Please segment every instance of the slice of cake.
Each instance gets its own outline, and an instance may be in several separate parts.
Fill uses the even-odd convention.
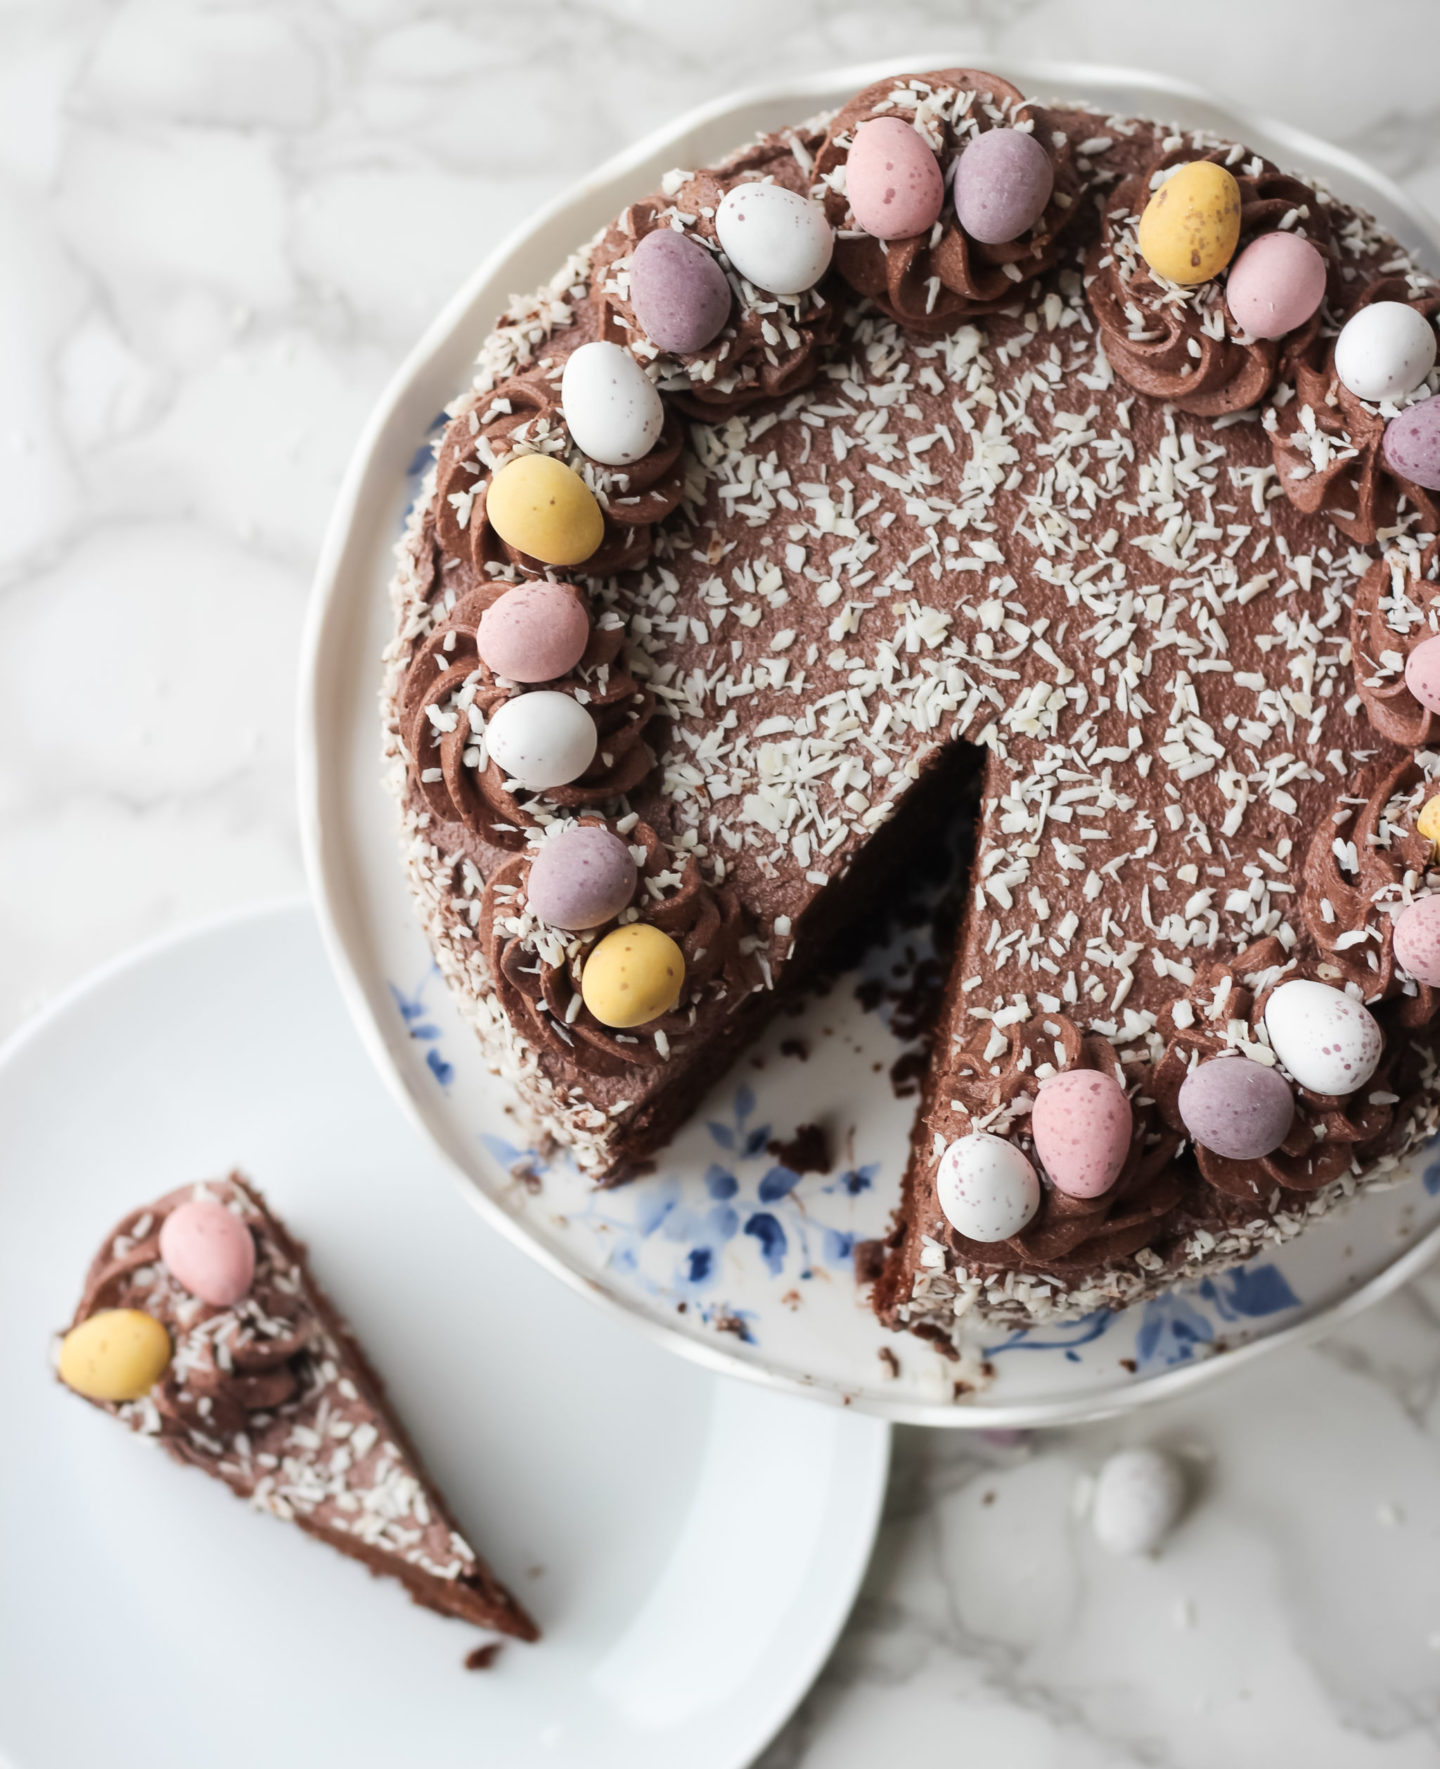
[[[536,1625],[466,1540],[384,1399],[381,1383],[309,1270],[306,1254],[250,1184],[236,1176],[184,1187],[128,1214],[105,1239],[88,1272],[83,1295],[59,1352],[59,1374],[67,1385],[176,1457],[222,1480],[238,1495],[406,1586],[415,1602],[441,1613],[527,1640],[539,1638]]]

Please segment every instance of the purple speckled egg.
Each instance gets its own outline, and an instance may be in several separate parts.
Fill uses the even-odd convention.
[[[1404,677],[1406,685],[1417,700],[1430,711],[1440,713],[1440,636],[1431,636],[1415,647],[1406,658]]]
[[[713,254],[693,239],[671,228],[660,228],[646,235],[635,248],[630,265],[630,298],[637,318],[648,340],[661,350],[682,355],[700,351],[717,337],[729,319],[732,297],[729,282]]]
[[[1258,237],[1242,251],[1229,270],[1226,287],[1227,304],[1235,321],[1255,339],[1277,340],[1305,324],[1319,308],[1325,295],[1327,273],[1324,257],[1312,242],[1292,232],[1276,231]]]
[[[614,918],[632,901],[639,870],[627,844],[609,830],[593,825],[576,825],[545,841],[533,860],[526,889],[527,905],[542,921],[566,931],[581,931],[597,927]]]
[[[1407,906],[1394,922],[1393,941],[1395,957],[1407,972],[1420,983],[1430,986],[1440,986],[1440,895],[1432,895],[1420,899]]]
[[[232,1212],[214,1199],[193,1199],[178,1206],[163,1221],[159,1236],[159,1249],[163,1263],[177,1283],[200,1300],[215,1307],[229,1307],[240,1301],[252,1287],[255,1269],[255,1246],[249,1227]]]
[[[1289,1085],[1277,1070],[1238,1055],[1209,1059],[1192,1070],[1179,1090],[1178,1105],[1181,1117],[1194,1142],[1228,1160],[1256,1160],[1278,1149],[1289,1133],[1294,1119],[1294,1097]]]
[[[944,182],[938,161],[927,143],[912,125],[896,117],[870,119],[857,127],[846,164],[846,192],[855,221],[869,234],[880,239],[908,238],[927,232],[938,218],[944,201]]]
[[[1096,1198],[1110,1189],[1118,1178],[1130,1148],[1133,1119],[1131,1106],[1122,1086],[1110,1073],[1078,1068],[1057,1074],[1040,1085],[1030,1123],[1037,1151],[1049,1177],[1059,1191],[1076,1198]]]
[[[1383,438],[1383,451],[1386,462],[1399,477],[1430,490],[1440,490],[1440,396],[1432,396],[1406,409],[1388,423]]]
[[[999,128],[982,132],[963,150],[954,168],[954,192],[957,215],[966,232],[983,244],[1000,244],[1015,240],[1036,224],[1044,212],[1053,192],[1053,167],[1044,149],[1030,132]]]
[[[511,681],[528,684],[554,680],[567,674],[579,663],[589,642],[590,626],[586,609],[567,586],[549,582],[531,582],[508,591],[482,613],[475,637],[479,656],[495,674]]]

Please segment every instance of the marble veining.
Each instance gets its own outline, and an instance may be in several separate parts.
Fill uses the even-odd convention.
[[[866,57],[946,50],[1127,63],[1177,75],[1349,146],[1440,207],[1440,17],[1431,0],[1209,0],[1203,7],[1174,0],[732,0],[723,10],[648,0],[534,0],[508,7],[439,0],[9,0],[0,13],[0,1035],[99,960],[185,919],[302,886],[292,787],[295,654],[308,579],[331,497],[359,425],[407,345],[493,239],[587,168],[677,111],[741,84]],[[869,1760],[1004,1762],[1011,1769],[1304,1764],[1313,1769],[1414,1769],[1440,1760],[1440,1278],[1430,1277],[1333,1339],[1131,1422],[1004,1443],[902,1432],[886,1527],[861,1604],[812,1697],[762,1760],[766,1769],[852,1769]],[[1154,1437],[1188,1453],[1203,1490],[1193,1514],[1156,1563],[1105,1560],[1074,1513],[1075,1493],[1112,1444]]]

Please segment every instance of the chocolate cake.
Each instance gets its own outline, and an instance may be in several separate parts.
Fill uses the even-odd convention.
[[[60,1376],[85,1397],[179,1460],[223,1481],[234,1493],[405,1586],[416,1603],[443,1614],[529,1641],[539,1637],[534,1623],[466,1540],[394,1417],[363,1351],[311,1274],[305,1252],[249,1182],[236,1176],[179,1189],[127,1215],[106,1238],[92,1264],[59,1360]]]
[[[405,865],[436,959],[494,1066],[597,1182],[623,1179],[656,1150],[847,923],[863,915],[981,775],[968,899],[875,1304],[885,1320],[943,1342],[970,1309],[1024,1321],[1124,1304],[1287,1238],[1381,1175],[1437,1123],[1435,959],[1397,957],[1396,917],[1429,916],[1433,830],[1418,828],[1437,772],[1440,707],[1415,658],[1438,628],[1435,471],[1386,443],[1397,417],[1424,422],[1435,370],[1364,397],[1336,372],[1336,341],[1365,308],[1429,334],[1440,291],[1371,218],[1239,145],[1148,121],[1029,101],[997,76],[957,68],[880,82],[838,111],[763,138],[712,169],[673,171],[499,321],[450,417],[400,548],[383,701],[388,776],[400,804]],[[538,607],[525,585],[563,582],[588,623],[526,675],[504,643]],[[616,394],[597,408],[590,385],[608,362]],[[592,715],[572,754],[570,700]]]

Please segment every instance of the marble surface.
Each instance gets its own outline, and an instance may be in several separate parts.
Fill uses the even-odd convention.
[[[0,0],[0,1032],[117,949],[193,916],[302,888],[291,788],[294,662],[307,582],[333,490],[360,422],[405,349],[492,237],[607,154],[684,107],[780,71],[935,49],[1125,62],[1179,75],[1347,144],[1440,208],[1440,9],[1424,0],[998,0],[732,0],[721,10],[658,0],[425,0]],[[766,1769],[853,1769],[874,1759],[999,1761],[1014,1769],[1126,1764],[1406,1769],[1440,1760],[1440,1278],[1423,1281],[1346,1334],[1139,1421],[1004,1444],[901,1432],[888,1520],[862,1603],[812,1698],[764,1759]],[[1106,1561],[1072,1512],[1077,1487],[1113,1441],[1150,1438],[1185,1448],[1201,1488],[1192,1517],[1156,1563]]]

